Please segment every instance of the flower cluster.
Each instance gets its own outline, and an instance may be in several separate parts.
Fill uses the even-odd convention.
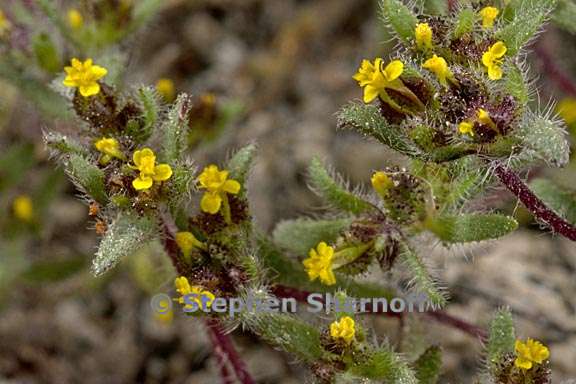
[[[349,346],[355,338],[356,333],[355,320],[348,316],[343,316],[340,320],[333,322],[330,326],[330,335],[334,340],[338,341],[342,341]]]
[[[88,59],[83,62],[74,57],[71,61],[71,66],[64,67],[67,75],[63,82],[66,87],[78,88],[80,93],[84,97],[88,97],[96,95],[100,92],[101,87],[97,81],[107,75],[108,71],[104,68],[93,64],[93,59]]]
[[[523,370],[530,370],[535,365],[541,364],[550,357],[549,349],[541,343],[532,339],[528,338],[525,343],[520,340],[516,340],[515,347],[516,358],[514,362],[515,366]]]
[[[199,187],[206,190],[201,201],[201,210],[210,214],[216,214],[224,207],[224,214],[229,216],[229,204],[227,194],[238,194],[241,188],[240,182],[232,179],[228,179],[229,173],[227,170],[219,170],[218,166],[214,165],[210,165],[204,169],[202,173],[198,176]]]
[[[172,168],[167,164],[160,164],[156,165],[156,157],[153,151],[149,148],[143,148],[145,149],[134,151],[133,158],[134,166],[130,167],[139,171],[139,176],[133,180],[132,184],[135,190],[146,190],[151,188],[154,182],[160,182],[168,180],[172,175]]]
[[[502,41],[498,41],[490,47],[488,51],[484,53],[482,57],[482,61],[483,65],[487,68],[489,78],[492,80],[497,80],[501,79],[503,75],[503,71],[501,67],[503,61],[502,60],[507,51],[507,47],[505,45]]]
[[[193,306],[185,301],[191,301],[197,304],[198,307],[201,308],[203,304],[202,299],[207,298],[206,302],[208,307],[210,307],[215,298],[215,295],[199,286],[191,286],[188,280],[185,276],[181,276],[176,278],[174,283],[177,291],[180,296],[179,298],[175,299],[178,303],[184,305],[184,309],[189,309]]]
[[[309,251],[309,258],[302,262],[311,281],[318,279],[323,283],[327,285],[333,285],[337,282],[333,270],[334,252],[335,254],[334,248],[328,245],[324,242],[320,242],[314,250],[314,248]]]

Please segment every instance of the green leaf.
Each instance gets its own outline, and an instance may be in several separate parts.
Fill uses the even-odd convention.
[[[110,225],[100,244],[91,268],[92,273],[96,276],[100,276],[118,263],[123,258],[133,254],[156,237],[157,233],[157,227],[155,222],[152,218],[146,217],[141,217],[134,214],[126,213],[120,213]]]
[[[172,164],[181,158],[186,148],[187,139],[186,141],[187,132],[188,116],[190,108],[190,103],[187,94],[181,94],[177,99],[169,112],[165,122],[160,129],[162,136],[162,161]]]
[[[530,160],[541,160],[554,166],[560,167],[568,163],[570,150],[567,135],[561,123],[549,120],[542,116],[531,113],[528,113],[518,130],[517,135],[523,140],[523,150],[520,156]]]
[[[359,214],[374,208],[369,203],[358,197],[347,189],[344,185],[340,176],[332,177],[319,159],[314,158],[308,168],[308,177],[312,190],[333,207],[337,209],[355,214]]]
[[[194,188],[194,184],[196,173],[196,168],[193,164],[186,162],[178,162],[172,166],[173,175],[172,175],[167,184],[168,192],[168,203],[174,213],[176,209],[183,204],[188,203],[191,197],[191,193]]]
[[[426,265],[417,253],[407,244],[403,244],[403,248],[400,255],[400,259],[413,276],[412,284],[417,292],[425,294],[432,305],[437,307],[441,307],[445,306],[447,300],[446,295],[438,285],[437,280],[431,276]]]
[[[146,141],[151,135],[160,115],[160,104],[161,106],[159,95],[153,87],[141,87],[138,91],[137,96],[140,103],[140,107],[142,108],[142,117],[143,123],[139,128],[139,132],[130,135],[140,142]]]
[[[544,179],[535,179],[530,183],[530,187],[537,196],[545,202],[545,204],[570,223],[576,225],[576,192],[567,190],[557,185],[552,181]]]
[[[412,157],[417,155],[419,151],[402,132],[399,127],[389,124],[381,114],[376,106],[357,103],[351,103],[341,109],[337,115],[339,128],[351,129],[363,134],[373,137],[383,144],[401,153]]]
[[[65,161],[65,169],[70,178],[78,189],[101,204],[105,205],[108,199],[105,189],[105,176],[103,171],[89,161],[85,157],[75,154],[71,154]]]
[[[494,239],[501,237],[517,229],[518,224],[514,218],[507,216],[496,214],[462,214],[457,216],[443,215],[429,219],[427,225],[429,230],[444,242],[451,243],[462,243]]]
[[[79,143],[75,140],[70,137],[57,132],[47,132],[44,136],[44,141],[48,147],[53,153],[55,155],[61,156],[71,154],[75,154],[83,156],[88,155],[88,153],[84,147]]]
[[[416,375],[419,384],[436,384],[438,381],[442,364],[442,352],[439,346],[430,346],[414,363],[414,368]]]
[[[463,35],[472,31],[474,27],[474,24],[476,19],[476,15],[473,9],[467,7],[463,7],[459,13],[457,17],[457,21],[456,26],[453,33],[454,38],[459,38],[463,36]]]
[[[273,233],[274,242],[281,247],[290,251],[298,255],[307,255],[310,249],[316,246],[321,241],[328,243],[334,242],[340,233],[352,223],[352,219],[347,218],[341,219],[323,220],[303,219],[289,220],[279,223],[276,227]]]
[[[415,14],[400,0],[381,0],[381,7],[382,17],[385,24],[390,27],[390,28],[403,43],[407,45],[411,44],[414,37],[414,31],[418,20]]]
[[[523,0],[515,2],[517,3],[512,20],[496,33],[496,38],[503,41],[508,49],[507,56],[512,56],[517,54],[522,47],[526,45],[543,26],[549,15],[556,5],[556,0]]]
[[[425,7],[426,13],[434,15],[446,15],[448,12],[448,1],[444,0],[425,0]]]
[[[384,346],[366,356],[362,356],[362,360],[358,361],[348,369],[349,372],[359,377],[377,380],[384,380],[388,383],[417,384],[418,382],[413,372],[408,366],[390,347]]]
[[[527,86],[527,82],[523,73],[522,70],[515,65],[507,66],[506,75],[504,79],[504,87],[507,93],[508,93],[518,100],[522,105],[526,105],[530,100],[530,92]]]
[[[43,33],[34,37],[33,42],[33,50],[37,61],[40,67],[49,72],[54,73],[58,72],[62,70],[62,65],[59,54],[56,48],[49,35]]]
[[[494,314],[489,327],[489,334],[487,344],[488,363],[491,369],[496,368],[501,361],[503,356],[514,351],[515,335],[512,315],[508,309],[500,309]]]
[[[226,168],[230,173],[230,178],[234,179],[244,186],[246,182],[247,176],[250,170],[254,160],[257,150],[256,145],[251,144],[242,148],[233,155],[227,163]]]

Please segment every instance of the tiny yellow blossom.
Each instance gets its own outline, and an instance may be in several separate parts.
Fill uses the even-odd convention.
[[[208,298],[204,300],[209,308],[216,297],[209,291],[205,290],[199,286],[191,286],[187,278],[183,276],[175,278],[175,284],[176,290],[181,297],[175,299],[178,303],[183,304],[185,309],[188,308],[192,308],[192,304],[186,303],[185,296],[188,295],[196,295],[194,296],[189,296],[187,299],[188,302],[193,302],[197,304],[198,308],[202,308],[202,298]]]
[[[565,98],[558,104],[557,109],[558,114],[565,120],[566,124],[570,125],[576,122],[576,98]]]
[[[483,28],[488,29],[493,28],[495,20],[499,14],[499,10],[497,8],[490,6],[488,6],[481,9],[479,13],[482,19],[482,24]]]
[[[425,50],[432,49],[432,42],[433,32],[431,28],[428,23],[420,23],[416,25],[415,34],[416,42],[418,49]]]
[[[145,149],[135,151],[133,155],[133,161],[136,166],[130,166],[140,172],[139,176],[133,180],[132,185],[137,190],[146,190],[152,187],[154,181],[159,182],[168,180],[172,175],[172,168],[167,164],[162,164],[156,165],[156,157],[153,151],[149,148],[143,148]]]
[[[97,140],[94,145],[97,150],[104,154],[100,160],[101,164],[106,164],[114,158],[122,160],[126,159],[124,155],[120,149],[120,144],[116,139],[112,138],[102,138]]]
[[[373,65],[369,60],[363,60],[362,64],[358,71],[353,77],[358,82],[361,87],[364,87],[364,92],[363,99],[365,103],[370,103],[379,96],[388,99],[388,95],[386,93],[386,88],[391,87],[397,88],[404,85],[400,82],[399,78],[403,72],[404,64],[399,60],[395,60],[391,62],[383,69],[383,59],[376,58]]]
[[[14,199],[12,206],[15,217],[20,220],[24,222],[32,222],[34,215],[33,205],[32,201],[29,196],[25,195],[20,195]]]
[[[11,29],[12,25],[5,15],[3,11],[1,9],[0,12],[0,37],[7,33],[10,29]]]
[[[540,364],[549,358],[550,354],[549,349],[541,343],[532,339],[528,338],[525,343],[520,340],[516,340],[515,345],[516,358],[514,362],[515,366],[524,370],[528,370],[532,368],[534,364]]]
[[[384,198],[388,193],[389,189],[393,187],[394,185],[392,181],[386,173],[382,171],[377,171],[372,175],[371,179],[371,183],[375,191]]]
[[[315,249],[313,247],[309,252],[309,258],[304,260],[303,263],[310,280],[313,281],[319,278],[321,282],[327,285],[334,285],[336,281],[333,271],[334,248],[328,245],[324,242],[320,242]]]
[[[503,60],[503,56],[507,53],[507,48],[502,41],[498,41],[489,48],[489,50],[484,53],[482,57],[482,61],[483,65],[487,68],[489,78],[492,80],[498,80],[502,78],[503,72],[501,67]]]
[[[156,311],[154,313],[154,317],[157,322],[163,325],[167,326],[171,324],[173,320],[174,314],[173,310],[172,309],[168,309],[164,312],[160,312]]]
[[[469,134],[470,136],[474,136],[474,132],[473,128],[474,124],[468,121],[464,121],[459,124],[458,129],[461,134]]]
[[[166,102],[172,102],[175,98],[176,94],[174,82],[170,79],[166,78],[162,78],[157,81],[156,86],[155,86],[158,93],[163,97]]]
[[[425,61],[422,67],[431,71],[435,74],[439,81],[444,87],[448,86],[447,80],[451,81],[452,83],[456,84],[457,82],[449,68],[445,59],[434,54],[433,57]]]
[[[348,316],[344,316],[338,321],[333,322],[330,326],[330,335],[333,339],[338,340],[343,340],[347,344],[351,344],[355,337],[356,330],[355,327],[355,322],[352,318]]]
[[[84,21],[82,14],[76,9],[74,8],[70,8],[67,13],[68,23],[71,28],[76,30],[82,28]]]
[[[217,165],[210,165],[204,169],[198,178],[200,188],[207,189],[201,200],[201,210],[210,214],[215,214],[219,212],[223,204],[225,205],[225,209],[227,209],[228,200],[226,194],[238,194],[241,188],[240,182],[232,179],[228,179],[229,172],[225,170],[220,171]],[[228,211],[225,215],[230,215]]]
[[[481,108],[477,110],[477,118],[479,123],[488,126],[493,129],[497,131],[497,127],[496,125],[490,116],[489,112]]]
[[[184,256],[188,258],[194,248],[206,249],[205,244],[200,241],[190,232],[178,232],[175,236],[175,240],[180,249],[184,255]]]
[[[71,61],[71,66],[64,67],[67,75],[63,82],[64,85],[68,87],[75,87],[79,88],[80,94],[85,97],[93,96],[100,92],[100,87],[98,80],[106,76],[107,70],[104,68],[93,64],[93,59],[88,59],[82,62],[74,57]]]

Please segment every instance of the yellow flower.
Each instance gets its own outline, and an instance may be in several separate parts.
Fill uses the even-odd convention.
[[[167,164],[162,164],[156,165],[156,157],[153,151],[149,148],[143,148],[145,149],[135,151],[133,155],[133,161],[135,165],[131,167],[140,171],[140,175],[132,181],[132,185],[137,190],[145,190],[151,188],[154,181],[159,182],[168,180],[172,175],[172,168]]]
[[[320,242],[315,249],[313,247],[309,252],[309,258],[304,260],[303,263],[310,280],[313,281],[319,278],[321,282],[327,285],[334,285],[336,281],[333,271],[334,248],[328,245],[324,242]]]
[[[565,98],[558,104],[557,109],[558,114],[565,120],[566,124],[570,125],[576,122],[576,98]]]
[[[24,222],[32,222],[34,215],[33,205],[32,201],[29,196],[25,195],[20,195],[14,199],[12,206],[15,217],[20,220]]]
[[[482,18],[482,24],[483,28],[488,29],[493,28],[495,19],[496,19],[499,14],[499,10],[497,8],[490,6],[488,6],[482,9],[481,9],[479,13]]]
[[[489,112],[481,108],[477,111],[477,118],[479,123],[488,126],[493,129],[497,130],[496,124],[494,122],[491,118]]]
[[[2,36],[11,29],[12,25],[8,19],[6,17],[2,10],[0,10],[0,36]]]
[[[97,140],[94,145],[96,149],[100,152],[104,154],[100,160],[101,164],[107,164],[113,158],[117,158],[123,160],[126,158],[120,149],[120,144],[116,139],[112,138],[102,138]]]
[[[549,358],[550,354],[548,348],[541,343],[532,339],[528,338],[525,344],[520,340],[516,340],[515,345],[516,358],[514,363],[516,367],[524,370],[528,370],[532,368],[534,364],[540,364]]]
[[[338,340],[343,340],[346,344],[350,344],[354,340],[356,331],[355,326],[355,322],[352,318],[348,316],[344,316],[338,321],[333,322],[330,326],[330,335],[333,339]]]
[[[427,50],[432,49],[432,42],[433,32],[431,28],[428,23],[420,23],[416,25],[415,32],[416,43],[418,48],[422,50]]]
[[[201,207],[202,211],[212,214],[218,213],[223,204],[227,207],[228,201],[226,193],[235,194],[239,193],[241,186],[239,182],[232,179],[228,179],[229,172],[225,170],[220,171],[217,165],[210,165],[204,169],[198,178],[200,187],[207,190],[203,196],[201,202]],[[225,214],[229,215],[229,211]]]
[[[180,249],[184,255],[184,256],[188,258],[194,248],[206,249],[205,244],[201,242],[190,232],[178,232],[175,236],[175,240]]]
[[[461,134],[469,134],[470,136],[474,136],[474,132],[473,128],[474,124],[468,121],[464,121],[459,124],[458,129]]]
[[[79,88],[80,94],[85,97],[93,96],[100,92],[100,87],[98,80],[106,76],[107,70],[104,68],[93,64],[93,59],[88,59],[82,63],[79,59],[73,58],[71,61],[72,66],[64,67],[67,75],[63,82],[64,85],[68,87],[75,87]]]
[[[502,41],[498,41],[489,48],[489,50],[484,53],[482,57],[482,64],[486,67],[488,71],[488,75],[491,80],[497,80],[501,79],[503,74],[501,66],[503,61],[502,58],[507,52],[507,48]]]
[[[70,8],[67,13],[68,23],[72,29],[77,29],[75,30],[82,28],[84,21],[82,14],[76,9],[74,8]]]
[[[202,298],[206,298],[209,300],[204,300],[209,308],[216,297],[209,291],[205,290],[199,286],[191,286],[187,278],[183,276],[175,278],[175,282],[176,291],[182,296],[174,300],[178,301],[178,303],[183,304],[185,309],[188,308],[192,308],[191,304],[186,303],[185,298],[186,295],[197,295],[195,296],[189,296],[186,300],[194,302],[197,304],[198,308],[202,308]]]
[[[403,72],[404,64],[399,60],[395,60],[391,62],[383,69],[383,59],[376,58],[373,65],[369,60],[363,60],[362,64],[358,71],[353,77],[358,82],[361,87],[364,87],[364,94],[363,99],[365,103],[370,103],[379,96],[384,99],[388,99],[385,89],[389,87],[394,88],[403,86],[399,79],[399,78]]]
[[[441,84],[446,87],[448,86],[447,79],[454,83],[458,83],[457,82],[449,68],[445,59],[434,54],[433,57],[425,61],[423,65],[422,64],[423,68],[427,69],[433,72],[436,76]]]
[[[376,171],[371,178],[371,183],[375,191],[384,198],[388,194],[388,190],[394,186],[392,181],[385,172],[381,171]]]
[[[162,78],[157,81],[156,86],[155,86],[158,93],[163,97],[166,102],[172,102],[175,98],[176,93],[175,88],[174,82],[170,79],[166,78]]]

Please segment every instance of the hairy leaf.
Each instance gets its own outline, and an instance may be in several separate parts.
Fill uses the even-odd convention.
[[[358,376],[370,379],[384,380],[391,383],[399,383],[414,384],[418,383],[413,371],[409,367],[401,358],[398,354],[393,351],[390,347],[385,346],[373,352],[369,353],[367,357],[363,357],[362,360],[357,362],[349,368],[349,372]]]
[[[249,172],[253,163],[256,153],[257,149],[256,145],[251,144],[242,148],[233,155],[228,162],[226,168],[230,173],[230,177],[238,181],[241,185],[245,185],[246,179]]]
[[[442,350],[437,346],[430,346],[414,363],[414,368],[419,384],[437,384],[442,364]]]
[[[413,276],[412,284],[417,292],[425,294],[430,302],[433,306],[442,307],[446,305],[446,296],[442,289],[438,286],[438,282],[430,274],[427,267],[419,256],[411,247],[404,243],[403,249],[400,255],[400,259]]]
[[[71,154],[65,161],[65,170],[78,189],[80,190],[101,204],[106,204],[108,199],[105,189],[105,176],[103,171],[84,157],[77,154]]]
[[[443,241],[449,243],[463,243],[493,239],[501,237],[515,230],[519,226],[514,218],[497,214],[463,214],[455,216],[445,215],[430,219],[428,228],[439,238]]]
[[[494,314],[489,327],[489,335],[487,345],[488,363],[491,368],[495,368],[500,363],[501,359],[505,354],[513,352],[515,340],[515,335],[512,315],[508,309],[500,309]]]
[[[414,31],[418,20],[415,14],[400,0],[381,0],[381,9],[383,21],[394,32],[399,39],[406,44],[410,44],[414,36]]]
[[[569,157],[569,146],[566,133],[561,123],[549,120],[545,117],[530,113],[524,120],[519,129],[518,136],[522,139],[524,148],[521,155],[529,160],[542,160],[555,166],[560,167],[568,163]]]
[[[348,227],[351,223],[353,219],[347,218],[342,219],[324,220],[300,219],[283,221],[277,225],[273,233],[273,238],[276,244],[283,248],[293,252],[299,255],[307,255],[309,250],[317,245],[321,241],[328,243],[334,242],[342,230]]]
[[[187,94],[182,94],[177,99],[168,114],[165,121],[160,130],[162,134],[162,161],[170,163],[174,163],[182,157],[183,152],[186,148],[187,119],[190,106],[189,100]]]

